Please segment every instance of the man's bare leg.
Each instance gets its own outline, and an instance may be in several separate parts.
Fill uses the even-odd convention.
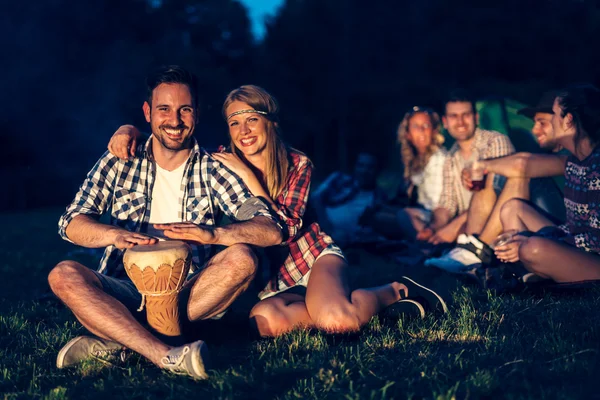
[[[482,231],[492,212],[495,202],[496,204],[497,196],[493,187],[494,175],[489,173],[485,183],[485,187],[481,190],[473,194],[467,213],[468,213],[465,231],[466,234],[478,234]]]
[[[48,278],[51,289],[65,304],[74,314],[84,327],[97,336],[117,342],[149,359],[153,363],[160,366],[160,360],[171,348],[156,338],[137,321],[126,307],[120,302],[104,292],[100,281],[91,270],[74,261],[62,261],[50,273]]]
[[[257,259],[250,246],[239,244],[228,247],[213,257],[206,268],[198,275],[189,281],[186,285],[189,289],[189,299],[187,307],[188,317],[191,321],[208,319],[226,310],[240,294],[246,290],[256,274],[257,268]]]
[[[514,198],[525,199],[530,199],[530,193],[529,188],[530,180],[522,178],[508,178],[503,189],[498,197],[489,217],[483,229],[480,234],[479,239],[488,244],[492,243],[497,236],[503,231],[502,223],[500,217],[501,210],[505,203]]]

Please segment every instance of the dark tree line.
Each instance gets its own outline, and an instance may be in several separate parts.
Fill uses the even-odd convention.
[[[120,124],[128,122],[145,126],[140,109],[144,96],[143,76],[155,65],[177,63],[191,68],[200,78],[204,102],[199,136],[208,148],[225,141],[225,128],[219,111],[226,92],[242,83],[254,83],[264,86],[280,100],[283,112],[281,116],[286,141],[309,154],[317,166],[317,178],[334,169],[347,167],[358,150],[373,151],[392,168],[397,167],[398,150],[395,146],[395,129],[405,110],[414,105],[436,106],[450,86],[467,86],[477,94],[506,96],[532,103],[542,90],[573,81],[600,81],[600,10],[593,1],[509,0],[490,2],[467,0],[376,1],[340,0],[289,0],[269,22],[264,42],[254,43],[246,10],[235,0],[113,0],[82,2],[71,0],[40,0],[33,2],[7,2],[0,14],[0,44],[4,50],[0,174],[8,187],[0,197],[0,209],[65,205],[86,173],[105,148],[109,136]]]

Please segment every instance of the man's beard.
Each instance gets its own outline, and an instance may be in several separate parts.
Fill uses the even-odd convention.
[[[188,148],[192,138],[192,135],[189,135],[186,139],[181,142],[178,142],[173,139],[170,139],[164,129],[179,130],[182,132],[182,137],[190,128],[183,124],[174,127],[167,125],[163,125],[159,126],[159,134],[155,135],[161,144],[167,149],[173,151],[177,151]]]

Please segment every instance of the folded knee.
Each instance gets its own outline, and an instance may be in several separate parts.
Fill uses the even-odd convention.
[[[250,311],[250,318],[261,337],[275,337],[289,331],[293,328],[288,319],[278,306],[272,302],[268,301],[261,301]]]
[[[327,309],[320,312],[315,320],[316,327],[321,330],[330,333],[348,333],[357,332],[361,327],[360,320],[356,314],[342,307],[327,307]]]
[[[236,281],[252,279],[256,273],[258,265],[258,260],[255,253],[248,245],[239,244],[228,247],[228,254],[227,258],[228,262],[227,275],[226,279],[230,279]]]
[[[519,250],[519,258],[526,267],[528,269],[533,272],[536,267],[540,255],[544,253],[545,245],[545,240],[541,238],[537,237],[530,237],[520,245]]]
[[[500,218],[503,223],[520,214],[526,204],[523,199],[514,198],[507,201],[502,207],[500,211]]]
[[[48,282],[53,292],[58,295],[60,293],[65,292],[69,292],[84,285],[87,281],[85,272],[85,268],[76,262],[68,260],[59,262],[51,271],[48,276]]]

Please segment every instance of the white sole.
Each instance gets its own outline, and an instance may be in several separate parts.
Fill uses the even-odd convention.
[[[397,302],[405,302],[410,303],[416,306],[420,313],[421,320],[425,318],[425,310],[423,306],[418,302],[414,300],[410,299],[402,299]]]
[[[445,302],[437,293],[430,289],[424,286],[405,276],[402,276],[402,278],[407,280],[414,284],[415,285],[431,293],[437,298],[439,302],[442,306],[443,312],[446,313],[448,312],[447,306]],[[410,292],[409,295],[410,297]]]
[[[208,356],[208,350],[207,346],[204,342],[199,346],[199,350],[196,355],[193,359],[193,366],[196,371],[202,371],[200,379],[208,379],[208,375],[207,375],[205,367],[204,358]]]
[[[64,359],[66,355],[66,354],[71,347],[83,338],[85,337],[83,336],[79,336],[72,339],[63,346],[59,352],[57,356],[56,364],[57,368],[61,369],[65,367],[64,364]]]

